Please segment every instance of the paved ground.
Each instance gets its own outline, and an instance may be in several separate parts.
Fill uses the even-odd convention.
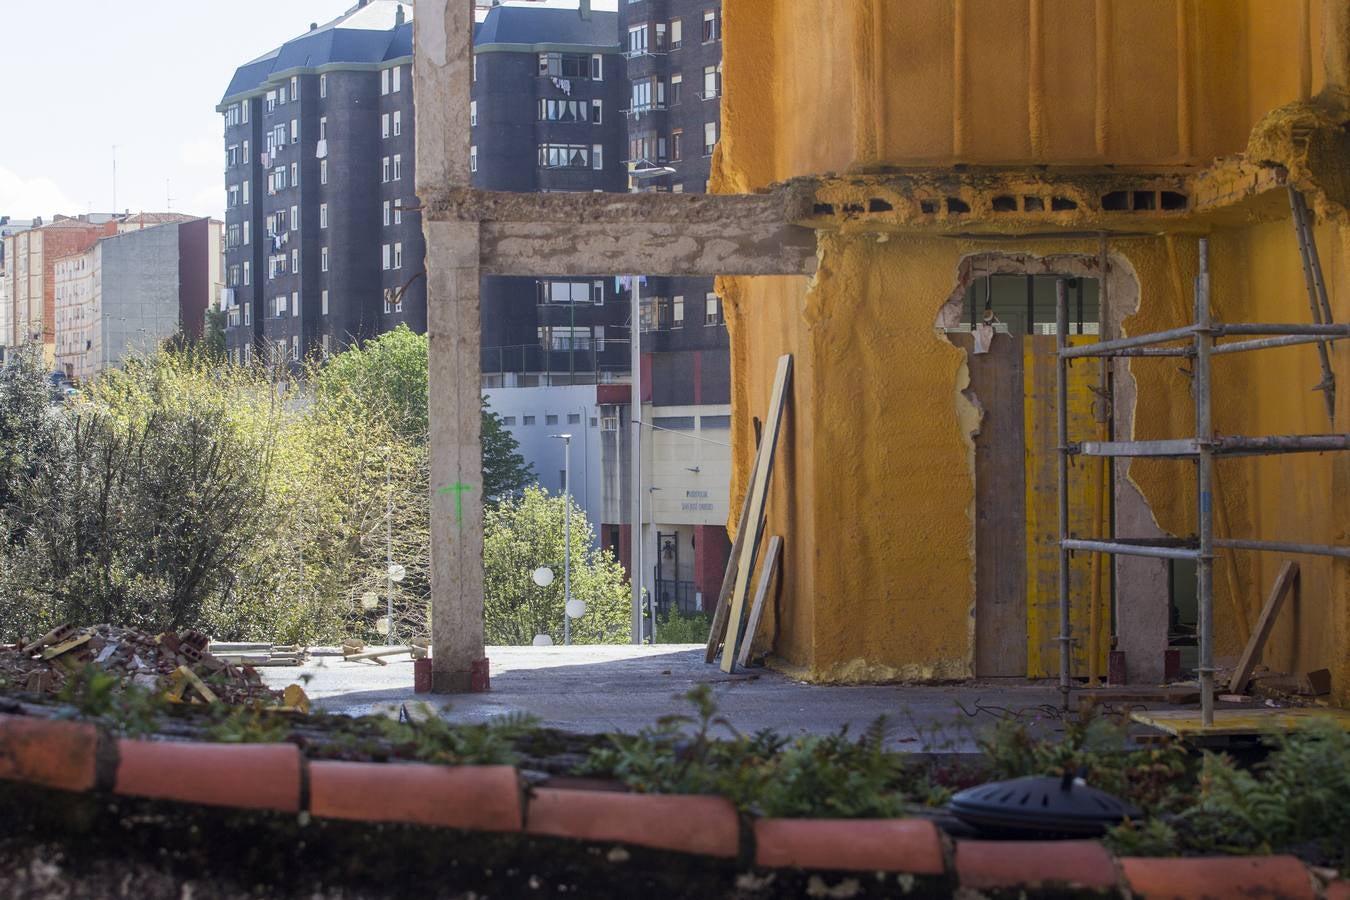
[[[274,688],[312,676],[304,688],[317,705],[329,711],[355,715],[396,712],[402,704],[430,703],[454,721],[482,721],[519,710],[538,716],[544,726],[578,732],[632,732],[654,723],[659,716],[691,709],[679,696],[700,682],[712,685],[720,711],[741,732],[770,727],[784,733],[827,733],[847,724],[855,734],[882,714],[890,717],[896,749],[972,750],[974,728],[985,728],[1006,711],[1021,712],[1047,729],[1055,729],[1058,693],[1053,683],[1011,680],[944,686],[819,686],[803,684],[764,669],[729,677],[703,661],[702,645],[636,646],[594,647],[490,647],[492,692],[449,697],[413,694],[413,665],[407,657],[391,659],[387,666],[345,661],[338,657],[316,657],[306,667],[261,669]]]

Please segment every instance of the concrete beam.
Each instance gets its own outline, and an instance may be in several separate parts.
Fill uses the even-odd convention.
[[[434,221],[424,216],[428,296],[432,610],[431,615],[433,690],[440,693],[469,691],[475,666],[484,666],[481,422],[479,229],[476,222]],[[417,50],[413,83],[416,92],[417,190],[424,198],[451,187],[466,187],[470,182],[469,151],[473,0],[436,0],[419,5],[414,23]]]

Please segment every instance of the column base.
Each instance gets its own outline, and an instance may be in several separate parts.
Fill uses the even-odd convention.
[[[473,662],[469,670],[444,671],[432,670],[431,692],[441,694],[466,693],[478,693],[490,691],[489,659],[483,658]]]

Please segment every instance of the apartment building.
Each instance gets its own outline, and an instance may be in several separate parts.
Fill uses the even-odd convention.
[[[224,118],[226,215],[224,308],[227,314],[227,352],[240,361],[255,353],[275,362],[297,362],[313,352],[322,354],[405,323],[418,330],[426,328],[422,230],[414,193],[411,5],[385,0],[362,0],[339,18],[322,26],[313,22],[306,33],[237,69],[217,109]]]
[[[643,505],[644,581],[660,610],[712,611],[730,548],[727,533],[730,470],[730,392],[729,343],[721,306],[711,278],[639,277],[642,339],[641,377],[644,423],[641,467],[646,494]],[[619,37],[624,49],[628,94],[624,113],[629,190],[705,193],[720,132],[722,52],[720,0],[619,0]],[[604,540],[627,561],[630,552],[629,445],[630,397],[614,392],[602,410],[602,419],[619,427],[605,446]]]
[[[151,352],[163,341],[179,335],[192,340],[202,338],[206,310],[220,292],[220,254],[222,222],[178,214],[147,214],[119,219],[115,233],[100,238],[87,250],[58,258],[53,265],[54,368],[77,382],[119,365],[134,354]]]
[[[29,229],[34,226],[34,220],[19,220],[6,215],[0,215],[0,365],[5,362],[12,339],[12,309],[10,287],[7,275],[9,264],[7,260],[5,238]]]

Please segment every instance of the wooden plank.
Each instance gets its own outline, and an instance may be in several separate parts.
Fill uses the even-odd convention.
[[[1230,681],[1229,688],[1230,693],[1244,692],[1253,670],[1261,655],[1263,648],[1286,596],[1299,580],[1299,567],[1297,562],[1288,559],[1278,573],[1260,616]]]
[[[1350,711],[1329,707],[1306,707],[1238,709],[1215,709],[1212,726],[1204,726],[1199,710],[1183,710],[1135,711],[1129,716],[1133,721],[1150,726],[1184,739],[1223,736],[1253,736],[1266,734],[1272,730],[1293,731],[1311,724],[1331,721],[1350,732]]]
[[[755,557],[764,526],[764,511],[777,441],[781,428],[783,412],[791,382],[792,355],[782,355],[779,360],[771,394],[769,412],[765,421],[755,471],[755,478],[751,486],[749,515],[750,527],[746,542],[742,545],[735,586],[732,596],[721,667],[724,672],[731,673],[735,668],[736,653]]]
[[[705,663],[713,663],[724,639],[729,612],[731,595],[734,588],[738,567],[739,558],[744,542],[744,536],[748,530],[751,492],[747,487],[737,528],[736,535],[729,553],[727,565],[711,625],[705,653]],[[751,470],[748,484],[753,485],[758,467],[758,452]]]
[[[971,390],[984,411],[980,431],[975,438],[976,675],[980,677],[1025,677],[1027,673],[1026,496],[1026,468],[1022,336],[996,335],[987,354],[973,355],[973,339],[969,333],[948,333],[951,342],[967,351]]]
[[[750,609],[749,617],[737,661],[740,666],[748,665],[752,648],[761,620],[769,589],[777,573],[779,558],[781,554],[782,536],[774,535],[770,539],[762,567],[760,578]]]

